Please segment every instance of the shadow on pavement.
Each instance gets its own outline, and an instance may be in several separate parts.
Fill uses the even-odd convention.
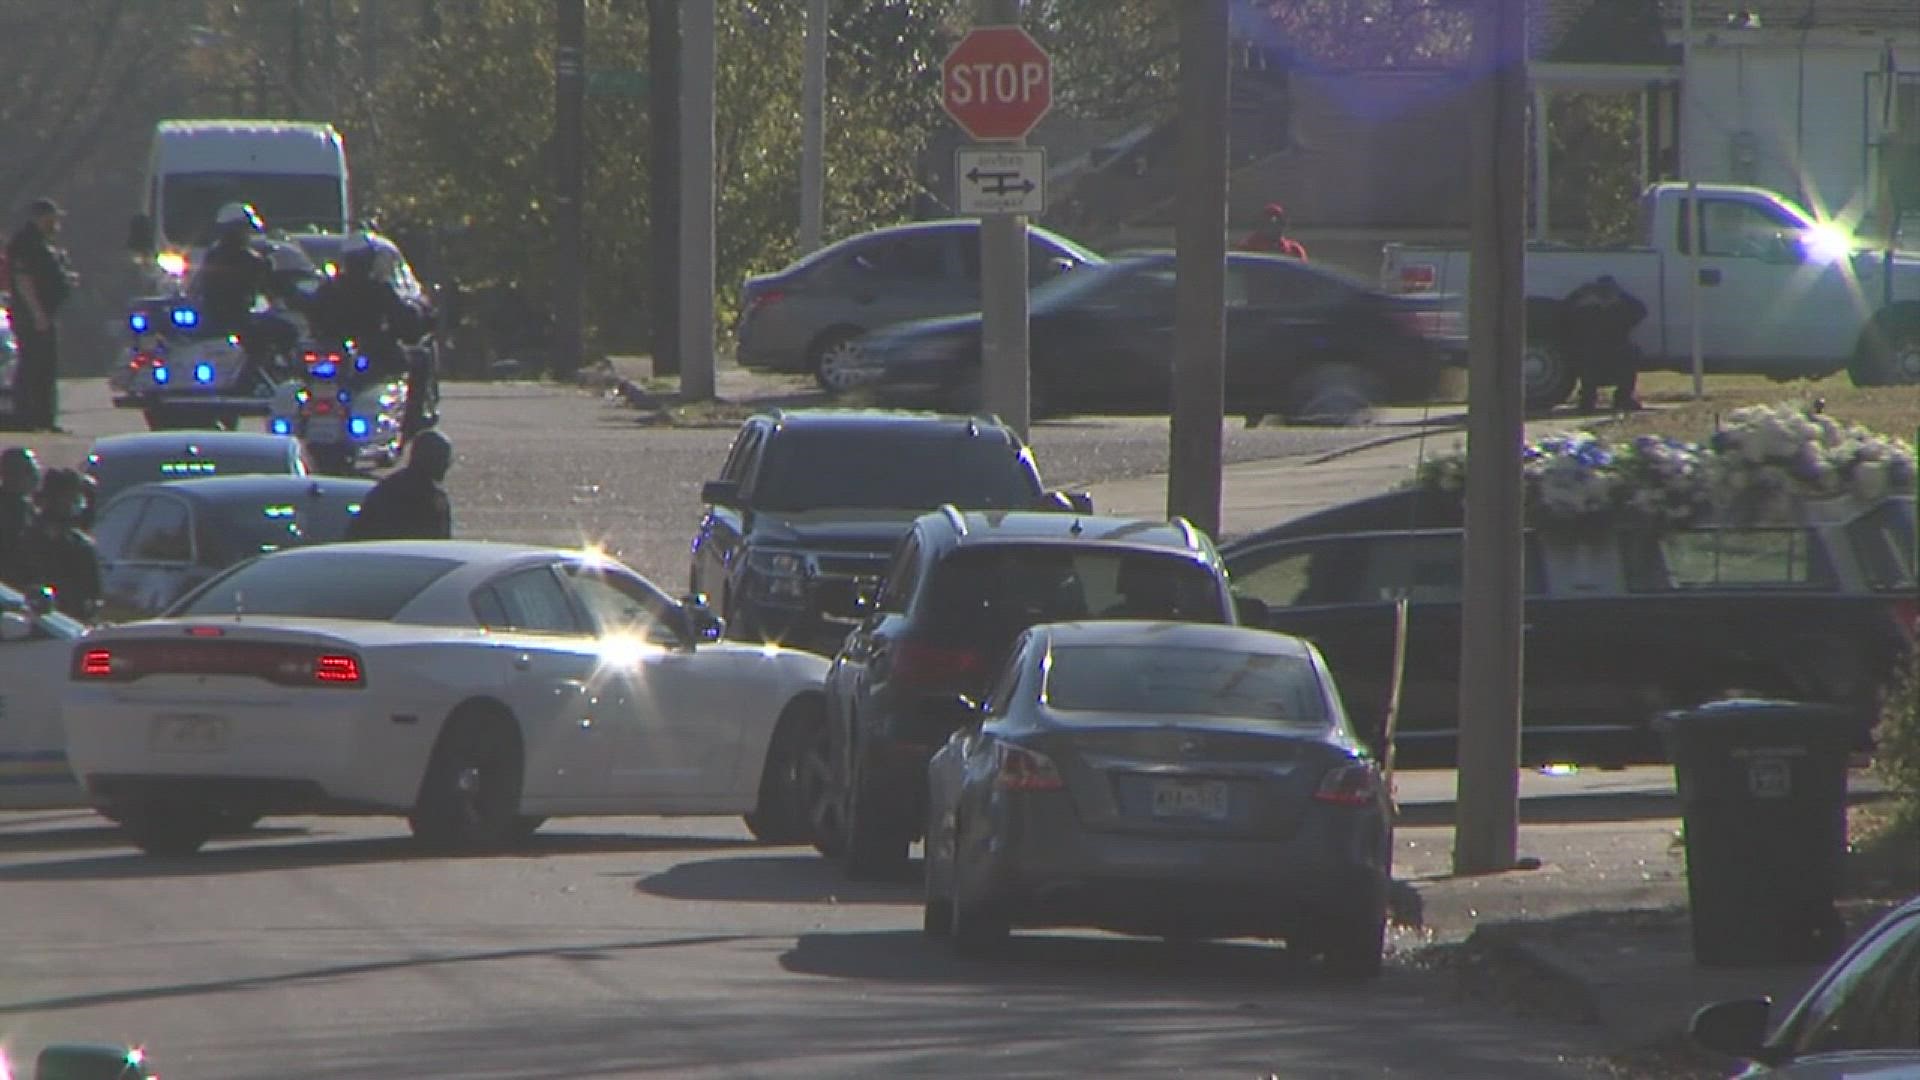
[[[602,833],[538,834],[520,846],[498,852],[445,855],[423,849],[408,836],[252,844],[243,837],[236,843],[216,841],[214,846],[192,856],[169,858],[150,857],[129,849],[126,853],[62,861],[0,866],[0,882],[67,881],[194,877],[321,867],[449,859],[523,859],[576,854],[622,854],[751,848],[757,843],[748,839],[725,837],[654,836]]]
[[[918,904],[923,898],[919,862],[912,862],[897,882],[858,882],[848,880],[837,864],[808,850],[803,853],[736,856],[684,862],[636,881],[635,889],[652,895],[677,900],[765,903]]]
[[[0,856],[16,853],[108,848],[126,849],[130,846],[125,834],[115,825],[94,818],[97,824],[13,833],[0,833]],[[293,826],[265,826],[221,838],[250,840],[273,839],[289,840],[311,835],[309,829]]]
[[[1643,821],[1679,819],[1683,808],[1673,792],[1628,791],[1624,792],[1591,792],[1563,795],[1534,795],[1519,799],[1519,819],[1523,825],[1540,825]],[[1400,804],[1396,824],[1408,826],[1450,826],[1455,823],[1456,803],[1444,799]],[[1883,789],[1849,789],[1848,805],[1862,805],[1889,797]]]

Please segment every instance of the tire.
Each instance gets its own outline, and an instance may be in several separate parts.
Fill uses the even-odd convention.
[[[1329,921],[1316,937],[1323,970],[1331,978],[1343,981],[1360,981],[1378,977],[1382,972],[1387,917],[1383,905],[1370,905],[1360,912],[1343,912],[1329,916]]]
[[[951,899],[935,896],[932,891],[931,879],[929,875],[929,887],[923,903],[923,935],[930,939],[941,940],[951,937],[953,925],[953,908]]]
[[[1856,387],[1920,384],[1920,315],[1902,313],[1891,317],[1876,318],[1865,331],[1848,370],[1850,380]]]
[[[430,758],[415,809],[408,817],[415,838],[429,848],[451,851],[480,851],[496,849],[529,835],[518,812],[521,778],[519,748],[501,723],[455,715]]]
[[[815,801],[831,797],[830,764],[825,745],[825,723],[818,701],[806,700],[791,705],[770,742],[755,809],[743,819],[757,840],[771,844],[791,844],[814,839]]]
[[[226,836],[235,835],[242,835],[251,831],[257,826],[263,815],[249,812],[220,812],[218,816],[218,835]]]
[[[853,327],[838,327],[823,333],[810,345],[807,354],[807,365],[821,388],[832,394],[844,393],[858,384],[849,371],[850,364],[859,356],[858,338],[865,332]]]
[[[1360,366],[1350,362],[1325,362],[1314,365],[1297,377],[1289,390],[1288,419],[1294,423],[1341,426],[1350,426],[1370,422],[1378,395],[1377,380]]]
[[[1548,337],[1530,337],[1526,343],[1522,357],[1523,388],[1526,407],[1534,411],[1546,411],[1565,403],[1571,397],[1579,378],[1566,351],[1560,343]]]
[[[883,820],[880,794],[866,780],[856,752],[855,771],[845,801],[844,847],[841,856],[844,874],[851,880],[860,881],[890,880],[901,875],[907,866],[910,838],[898,823]]]
[[[221,830],[221,818],[217,812],[203,807],[162,806],[144,809],[138,813],[124,815],[122,826],[136,847],[147,855],[158,857],[184,857],[198,852],[208,840]]]
[[[530,839],[548,820],[543,816],[520,815],[514,820],[510,834],[511,838],[516,841],[525,841]]]

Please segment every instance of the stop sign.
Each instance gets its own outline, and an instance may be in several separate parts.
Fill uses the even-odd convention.
[[[1023,29],[1017,26],[993,26],[974,29],[949,52],[942,64],[942,104],[948,114],[975,140],[1010,140],[1025,137],[1052,106],[1050,58],[1044,49]]]

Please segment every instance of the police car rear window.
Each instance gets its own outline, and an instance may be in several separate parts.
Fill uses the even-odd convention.
[[[267,556],[248,562],[209,582],[167,613],[174,616],[271,616],[382,621],[391,620],[428,586],[460,565],[457,560],[422,555],[357,553],[346,551],[309,551],[279,557]]]

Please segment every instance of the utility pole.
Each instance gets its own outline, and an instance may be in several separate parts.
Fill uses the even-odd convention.
[[[679,217],[680,177],[677,169],[679,138],[681,33],[680,28],[680,0],[650,0],[648,36],[650,145],[649,152],[650,269],[652,368],[654,375],[679,375]]]
[[[1183,0],[1179,6],[1179,57],[1178,114],[1180,149],[1176,227],[1175,334],[1167,509],[1169,516],[1184,517],[1213,537],[1220,534],[1224,395],[1226,207],[1230,62],[1229,0]]]
[[[1025,441],[1030,432],[1029,281],[1026,215],[992,214],[980,218],[980,293],[982,309],[982,397],[986,412],[997,416]],[[1021,22],[1022,0],[977,0],[976,26],[1017,25]],[[1007,146],[1025,146],[1024,138],[1007,142]]]
[[[695,401],[710,400],[715,396],[715,38],[716,18],[713,0],[696,0],[684,10],[680,127],[680,256],[678,268],[681,279],[679,330],[682,398]]]
[[[1525,260],[1527,60],[1525,0],[1480,0],[1473,35],[1475,106],[1472,125],[1472,252],[1467,482],[1454,871],[1460,875],[1511,870],[1517,855],[1519,750],[1522,700],[1523,592],[1522,455],[1524,440],[1524,394],[1521,363],[1525,338],[1523,270]]]
[[[824,143],[827,51],[829,30],[828,0],[808,0],[802,97],[801,195],[799,248],[802,255],[818,250],[823,240],[824,164]]]
[[[556,251],[552,275],[556,335],[550,373],[557,378],[572,378],[583,360],[583,213],[585,50],[585,0],[557,0],[557,38],[555,54],[556,95],[554,146]]]
[[[289,15],[289,83],[297,116],[312,116],[306,96],[306,75],[307,61],[304,28],[305,0],[292,0]]]
[[[1686,248],[1688,259],[1690,329],[1690,369],[1692,377],[1692,395],[1695,401],[1704,399],[1704,375],[1701,280],[1701,242],[1704,237],[1704,227],[1701,215],[1697,171],[1698,163],[1688,151],[1688,145],[1694,134],[1695,122],[1692,114],[1695,43],[1694,26],[1694,0],[1683,0],[1682,21],[1682,80],[1680,88],[1680,117],[1675,142],[1682,175],[1687,181],[1686,211],[1684,218],[1687,224]]]

